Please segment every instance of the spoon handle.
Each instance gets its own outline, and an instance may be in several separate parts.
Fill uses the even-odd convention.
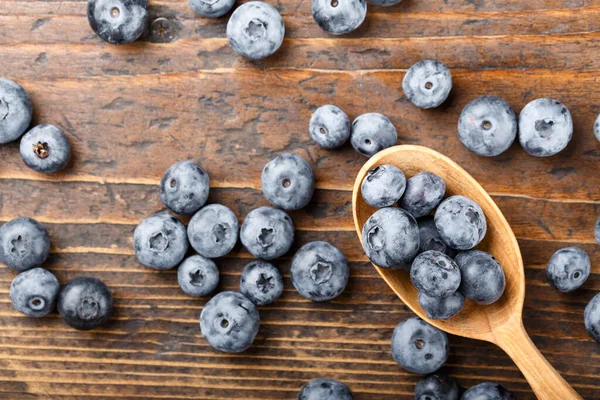
[[[550,364],[536,347],[525,330],[521,319],[513,319],[512,321],[501,328],[496,329],[494,332],[496,344],[504,350],[511,358],[523,374],[538,398],[544,400],[580,400],[582,399],[575,391]]]

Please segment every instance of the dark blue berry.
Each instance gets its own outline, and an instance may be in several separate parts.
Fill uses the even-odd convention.
[[[430,250],[418,255],[413,262],[410,272],[411,281],[418,290],[429,296],[436,297],[446,297],[451,295],[458,290],[461,280],[461,274],[459,269],[452,259],[443,253],[434,250]]]
[[[487,230],[487,225],[485,216],[480,206],[472,200],[465,197],[457,195],[448,198],[441,203],[435,214],[434,221],[442,239],[446,244],[455,249],[462,250],[467,250],[473,248],[483,240]]]
[[[195,12],[205,17],[212,18],[217,18],[222,16],[229,12],[234,6],[235,0],[188,0],[189,4]]]
[[[586,252],[576,247],[568,247],[556,251],[550,259],[546,269],[546,276],[550,285],[561,292],[571,292],[581,287],[588,277],[591,270],[590,259]]]
[[[437,373],[435,374],[429,375],[419,381],[415,387],[414,392],[414,400],[458,400],[459,396],[459,387],[455,380],[445,374]]]
[[[357,29],[363,22],[366,16],[367,8],[365,0],[312,0],[311,7],[311,11],[314,18],[317,23],[321,28],[329,33],[336,35],[341,35],[349,33]]]
[[[101,281],[95,278],[89,277],[79,277],[70,281],[64,286],[59,295],[57,305],[58,311],[65,322],[70,326],[78,330],[90,330],[105,324],[108,320],[112,312],[113,306],[113,297],[110,289]]]
[[[368,172],[361,185],[361,193],[365,201],[372,206],[379,208],[390,206],[397,202],[402,196],[405,191],[406,185],[406,178],[402,171],[393,165],[380,165]]]
[[[134,234],[133,242],[135,254],[139,262],[148,267],[160,270],[165,270],[170,269],[178,265],[183,259],[188,249],[188,243],[186,229],[184,225],[175,217],[166,213],[159,213],[143,220],[135,229]]]
[[[393,6],[400,3],[403,0],[368,0],[369,2],[370,3],[374,5],[386,7]]]
[[[349,279],[349,269],[346,258],[341,250],[334,246],[326,242],[316,241],[307,244],[300,248],[292,260],[291,273],[292,284],[301,295],[314,301],[328,301],[338,296],[344,291]]]
[[[469,389],[465,392],[461,398],[461,400],[515,400],[515,397],[506,389],[501,385],[496,383],[484,382],[473,387]]]
[[[572,138],[573,132],[573,124],[570,112],[563,104],[557,101],[545,98],[541,98],[533,101],[526,105],[519,115],[519,140],[522,146],[529,154],[540,157],[545,157],[555,155],[564,149],[568,144]]]
[[[452,79],[450,71],[443,63],[433,60],[424,60],[416,63],[408,70],[403,80],[403,90],[408,99],[415,105],[420,108],[426,109],[438,107],[447,99],[452,87]],[[384,2],[390,0],[382,0]]]
[[[242,243],[249,252],[257,258],[267,260],[271,260],[280,257],[289,251],[294,239],[294,226],[290,217],[283,211],[269,207],[261,207],[251,211],[246,217],[242,225],[240,233],[240,238]]]
[[[309,382],[302,387],[300,392],[297,397],[297,400],[354,400],[353,394],[346,385],[338,381],[331,379],[316,379]]]
[[[408,212],[396,207],[387,207],[378,210],[369,218],[363,227],[362,232],[362,242],[366,254],[372,262],[379,267],[389,269],[395,269],[402,268],[409,270],[411,265],[419,250],[420,245],[419,232],[417,222]]]
[[[489,305],[500,299],[505,289],[506,284],[504,271],[502,267],[491,254],[478,250],[472,250],[460,253],[455,258],[455,262],[460,269],[461,275],[461,284],[459,289],[464,296],[480,304]]]
[[[584,316],[584,322],[586,329],[591,337],[595,340],[600,343],[600,292],[593,297],[585,307]]]
[[[190,244],[194,250],[204,257],[213,258],[224,256],[230,252],[237,243],[239,228],[238,220],[234,213],[227,207],[219,204],[212,204],[204,207],[197,212],[191,219],[188,225],[187,232]]]
[[[210,180],[208,174],[200,167],[192,161],[188,160],[175,163],[167,169],[162,178],[160,184],[160,196],[163,203],[171,210],[179,214],[190,215],[199,210],[206,202],[209,194],[210,186]]]
[[[206,304],[200,315],[200,326],[202,334],[210,345],[217,350],[228,353],[237,353],[242,352],[249,348],[253,342],[258,332],[260,324],[260,319],[259,314],[253,303],[241,293],[226,291],[218,294],[209,301]]]
[[[418,300],[421,307],[426,313],[427,317],[434,320],[444,320],[452,317],[462,310],[465,302],[464,297],[458,290],[451,295],[446,297],[431,297],[420,291],[418,295]]]
[[[512,144],[516,138],[517,134],[517,118],[515,113],[509,104],[501,98],[493,96],[483,96],[473,100],[465,106],[461,113],[458,124],[458,137],[462,144],[473,153],[486,157],[496,156],[507,150]]]
[[[413,373],[424,374],[429,374],[434,372],[440,368],[447,360],[449,351],[447,334],[442,331],[434,327],[421,319],[416,317],[412,317],[400,322],[394,330],[392,337],[391,346],[392,356],[395,361],[406,370]]]
[[[279,208],[286,210],[297,210],[306,206],[310,201],[314,193],[315,179],[312,169],[308,163],[301,157],[295,154],[287,153],[278,156],[265,165],[261,175],[261,183],[262,191],[265,197],[270,203]]]
[[[179,265],[177,272],[178,283],[183,292],[190,296],[197,297],[205,296],[213,292],[216,288],[219,282],[219,271],[215,263],[211,260],[200,255],[195,255],[187,258]]]
[[[71,157],[71,147],[69,141],[63,131],[52,125],[45,124],[36,126],[29,131],[21,138],[20,147],[20,152],[23,162],[30,168],[38,172],[49,174],[55,173],[67,166]]]
[[[421,172],[408,179],[405,192],[398,205],[407,211],[416,218],[419,218],[428,215],[440,203],[444,196],[446,191],[446,186],[444,181],[437,175],[427,172]]]
[[[138,39],[144,32],[148,24],[147,0],[88,0],[87,12],[89,24],[95,33],[108,43],[115,44],[125,44],[130,43]]]
[[[417,222],[419,227],[420,245],[420,252],[423,252],[433,250],[441,252],[452,258],[456,257],[457,251],[444,243],[440,236],[435,224],[433,216],[427,216],[417,219]]]
[[[20,217],[12,220],[4,224],[0,229],[0,261],[10,268],[16,271],[24,271],[41,265],[48,257],[50,250],[50,241],[49,236],[46,230],[40,223],[33,219],[24,217]]]
[[[283,292],[283,280],[279,271],[274,265],[260,260],[256,260],[248,264],[242,272],[240,280],[240,292],[257,305],[265,305],[274,302]]]
[[[600,141],[600,116],[599,114],[597,118],[595,121],[593,131],[595,136],[598,141]]]
[[[8,79],[0,78],[0,144],[5,144],[13,141],[19,138],[28,128],[32,117],[32,105],[29,97],[25,90],[17,83]]]
[[[310,120],[309,127],[309,132],[312,139],[320,146],[326,149],[331,149],[340,147],[347,141],[351,133],[351,124],[347,115],[339,108],[333,105],[325,105],[318,108],[313,114]]]
[[[57,279],[53,274],[46,270],[41,268],[34,268],[16,275],[10,286],[10,297],[14,308],[18,311],[26,315],[34,317],[41,317],[54,310],[60,289],[60,285]]]
[[[387,117],[378,113],[368,113],[359,116],[354,120],[352,125],[351,142],[354,149],[359,153],[365,156],[370,157],[382,150],[393,146],[397,144],[397,132],[395,127]]]
[[[599,245],[600,243],[600,216],[596,221],[594,229],[594,235],[596,240]]]

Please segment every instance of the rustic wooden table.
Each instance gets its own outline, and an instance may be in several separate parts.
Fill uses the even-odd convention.
[[[48,178],[28,170],[20,160],[17,143],[0,147],[0,221],[23,215],[35,217],[50,229],[53,246],[48,268],[63,282],[84,274],[104,279],[114,291],[116,310],[108,326],[91,332],[76,332],[65,325],[56,313],[36,321],[14,312],[7,293],[14,273],[0,267],[0,399],[42,398],[149,399],[293,399],[303,382],[325,376],[347,382],[359,399],[411,399],[417,376],[404,372],[391,358],[389,347],[393,327],[411,314],[366,261],[353,228],[350,191],[355,175],[365,160],[348,145],[338,151],[324,151],[311,142],[306,128],[312,111],[324,103],[338,104],[353,118],[367,111],[387,114],[398,129],[400,143],[417,143],[439,150],[464,166],[493,195],[518,237],[526,266],[527,290],[524,314],[526,328],[545,356],[586,399],[600,399],[600,347],[588,337],[583,324],[583,308],[600,287],[600,248],[594,241],[593,226],[600,207],[599,145],[591,131],[599,111],[597,74],[600,69],[599,0],[406,0],[392,8],[371,7],[363,27],[347,37],[332,37],[321,31],[310,16],[310,0],[289,0],[276,3],[287,25],[286,40],[277,55],[258,63],[245,62],[231,50],[225,38],[226,18],[211,20],[196,16],[184,0],[150,1],[151,19],[166,17],[162,30],[156,22],[144,41],[118,48],[101,42],[87,25],[85,1],[52,1],[0,0],[0,76],[15,79],[30,92],[34,106],[34,123],[53,123],[65,130],[75,150],[72,165],[63,173]],[[229,205],[241,219],[254,207],[267,204],[260,191],[260,170],[272,157],[286,151],[304,156],[314,168],[318,188],[311,206],[292,215],[297,227],[297,246],[312,240],[327,240],[342,248],[350,261],[352,278],[343,296],[324,305],[309,302],[294,291],[289,278],[289,256],[277,262],[285,276],[286,289],[280,301],[260,309],[261,329],[254,346],[244,354],[231,356],[212,351],[200,334],[197,318],[206,300],[187,297],[179,290],[174,271],[157,272],[141,267],[132,255],[132,230],[140,220],[161,208],[157,184],[164,170],[173,162],[188,158],[196,160],[212,175],[211,201]],[[467,152],[456,139],[456,122],[465,103],[484,93],[505,97],[518,112],[530,100],[547,95],[568,105],[575,123],[575,137],[565,152],[548,159],[531,158],[517,144],[502,156],[487,160]],[[535,397],[512,361],[493,345],[451,336],[451,355],[445,369],[467,387],[485,380],[499,381],[523,400]],[[449,101],[437,110],[422,111],[409,104],[400,85],[406,68],[422,58],[436,58],[451,67],[455,84]],[[574,294],[559,294],[545,283],[545,264],[555,249],[577,244],[591,255],[593,272],[585,286]],[[240,272],[251,256],[238,246],[234,255],[218,261],[222,274],[221,289],[237,290]]]

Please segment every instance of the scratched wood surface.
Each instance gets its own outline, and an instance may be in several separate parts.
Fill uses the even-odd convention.
[[[84,274],[104,279],[114,291],[116,310],[107,327],[84,333],[69,329],[55,313],[36,321],[13,311],[7,292],[14,273],[0,267],[0,399],[134,399],[293,399],[303,382],[325,376],[347,382],[358,399],[411,399],[417,376],[405,372],[390,358],[389,343],[394,325],[411,314],[377,275],[360,249],[351,220],[351,185],[364,160],[348,146],[338,151],[326,152],[310,142],[306,126],[313,110],[324,103],[338,104],[353,118],[364,112],[381,112],[389,116],[398,129],[400,142],[430,146],[459,162],[492,194],[518,236],[526,267],[525,326],[543,353],[585,399],[600,399],[600,347],[588,337],[583,324],[584,305],[600,288],[600,248],[593,239],[593,224],[600,211],[600,144],[593,138],[592,125],[600,109],[598,74],[600,70],[600,0],[406,0],[392,8],[371,7],[363,27],[345,38],[328,37],[312,20],[309,0],[275,1],[286,23],[286,40],[277,55],[254,64],[243,60],[230,49],[224,36],[227,19],[209,20],[195,16],[185,1],[150,1],[150,19],[167,18],[167,32],[151,29],[141,42],[117,48],[101,42],[88,27],[84,1],[0,0],[0,76],[16,79],[32,96],[35,123],[53,123],[66,130],[74,149],[73,163],[65,172],[48,178],[32,172],[20,162],[17,143],[0,147],[0,223],[22,215],[35,217],[50,229],[53,247],[47,267],[63,282]],[[350,261],[352,278],[346,292],[332,303],[313,304],[294,292],[289,277],[289,256],[277,261],[287,286],[279,302],[261,308],[261,328],[254,346],[245,354],[230,356],[212,351],[200,334],[197,318],[206,300],[186,297],[178,288],[174,271],[158,272],[141,267],[132,255],[132,230],[141,219],[162,208],[156,187],[164,169],[177,160],[194,158],[210,173],[213,185],[210,200],[230,206],[240,218],[265,201],[260,192],[259,176],[263,165],[284,150],[305,156],[315,170],[318,190],[309,208],[291,214],[298,229],[296,248],[311,240],[328,240],[342,249]],[[516,145],[500,157],[485,160],[468,153],[456,139],[456,123],[461,109],[470,100],[485,93],[505,97],[518,112],[527,102],[544,95],[564,102],[572,111],[576,135],[566,151],[549,159],[534,159]],[[535,398],[511,360],[492,345],[451,336],[451,355],[445,369],[466,388],[484,380],[499,381],[522,399]],[[451,67],[455,85],[449,101],[437,110],[421,111],[410,105],[401,91],[401,81],[408,66],[423,58],[436,58]],[[582,289],[570,295],[558,294],[545,283],[544,265],[555,250],[568,245],[578,245],[591,254],[593,273]],[[218,261],[222,275],[221,290],[238,288],[239,274],[251,256],[238,246],[233,254]]]

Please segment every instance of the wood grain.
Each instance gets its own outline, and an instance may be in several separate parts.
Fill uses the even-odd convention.
[[[526,295],[523,313],[526,329],[545,357],[585,399],[600,399],[599,346],[589,338],[583,325],[583,307],[600,288],[600,248],[594,241],[593,226],[600,209],[599,145],[591,131],[600,109],[598,70],[600,0],[405,0],[394,8],[370,7],[365,25],[346,38],[330,37],[312,22],[309,0],[272,1],[281,11],[288,31],[280,53],[255,64],[238,58],[230,49],[224,36],[227,19],[207,20],[194,15],[184,0],[150,1],[150,16],[167,18],[176,26],[176,41],[153,44],[149,34],[136,44],[119,47],[103,44],[87,26],[84,1],[44,1],[0,0],[0,75],[20,81],[32,96],[35,123],[53,123],[66,130],[74,149],[74,161],[65,172],[51,178],[28,171],[19,159],[17,143],[0,147],[0,222],[22,215],[35,216],[50,229],[53,251],[47,266],[63,282],[86,273],[104,280],[114,289],[116,311],[108,326],[86,334],[70,330],[55,313],[38,321],[22,317],[11,306],[7,291],[14,274],[0,267],[0,399],[292,399],[304,382],[323,375],[347,382],[359,400],[410,399],[418,376],[406,373],[390,358],[389,343],[394,325],[412,314],[369,265],[353,230],[351,211],[351,184],[365,160],[348,146],[332,153],[318,148],[308,138],[307,123],[315,108],[328,102],[339,105],[352,117],[374,111],[388,114],[399,131],[399,142],[432,147],[458,162],[489,191],[517,235],[525,266]],[[299,235],[291,253],[277,262],[284,275],[285,291],[279,302],[261,308],[261,328],[255,346],[240,356],[225,356],[210,349],[198,330],[198,316],[206,300],[188,298],[178,289],[174,271],[160,273],[141,267],[132,255],[131,233],[141,218],[162,209],[156,187],[165,168],[178,159],[193,158],[209,171],[213,182],[211,200],[231,207],[241,220],[253,207],[267,204],[260,192],[259,176],[264,163],[285,150],[304,156],[315,169],[318,190],[309,208],[292,214]],[[575,122],[575,139],[563,153],[549,159],[532,159],[517,144],[499,158],[483,159],[467,152],[456,139],[456,122],[463,106],[483,93],[502,96],[518,111],[528,102],[543,95],[567,104]],[[296,293],[289,279],[289,262],[294,249],[311,240],[328,240],[343,250],[350,261],[352,280],[342,296],[328,304],[313,304]],[[447,371],[466,388],[484,380],[501,382],[521,399],[536,398],[513,362],[497,346],[452,336]],[[455,86],[449,101],[438,110],[422,111],[408,103],[400,87],[405,70],[422,58],[437,58],[452,69]],[[545,264],[555,250],[575,244],[591,254],[592,274],[581,291],[560,295],[545,283]],[[223,275],[220,289],[237,289],[242,268],[252,257],[238,246],[230,256],[217,261]]]

